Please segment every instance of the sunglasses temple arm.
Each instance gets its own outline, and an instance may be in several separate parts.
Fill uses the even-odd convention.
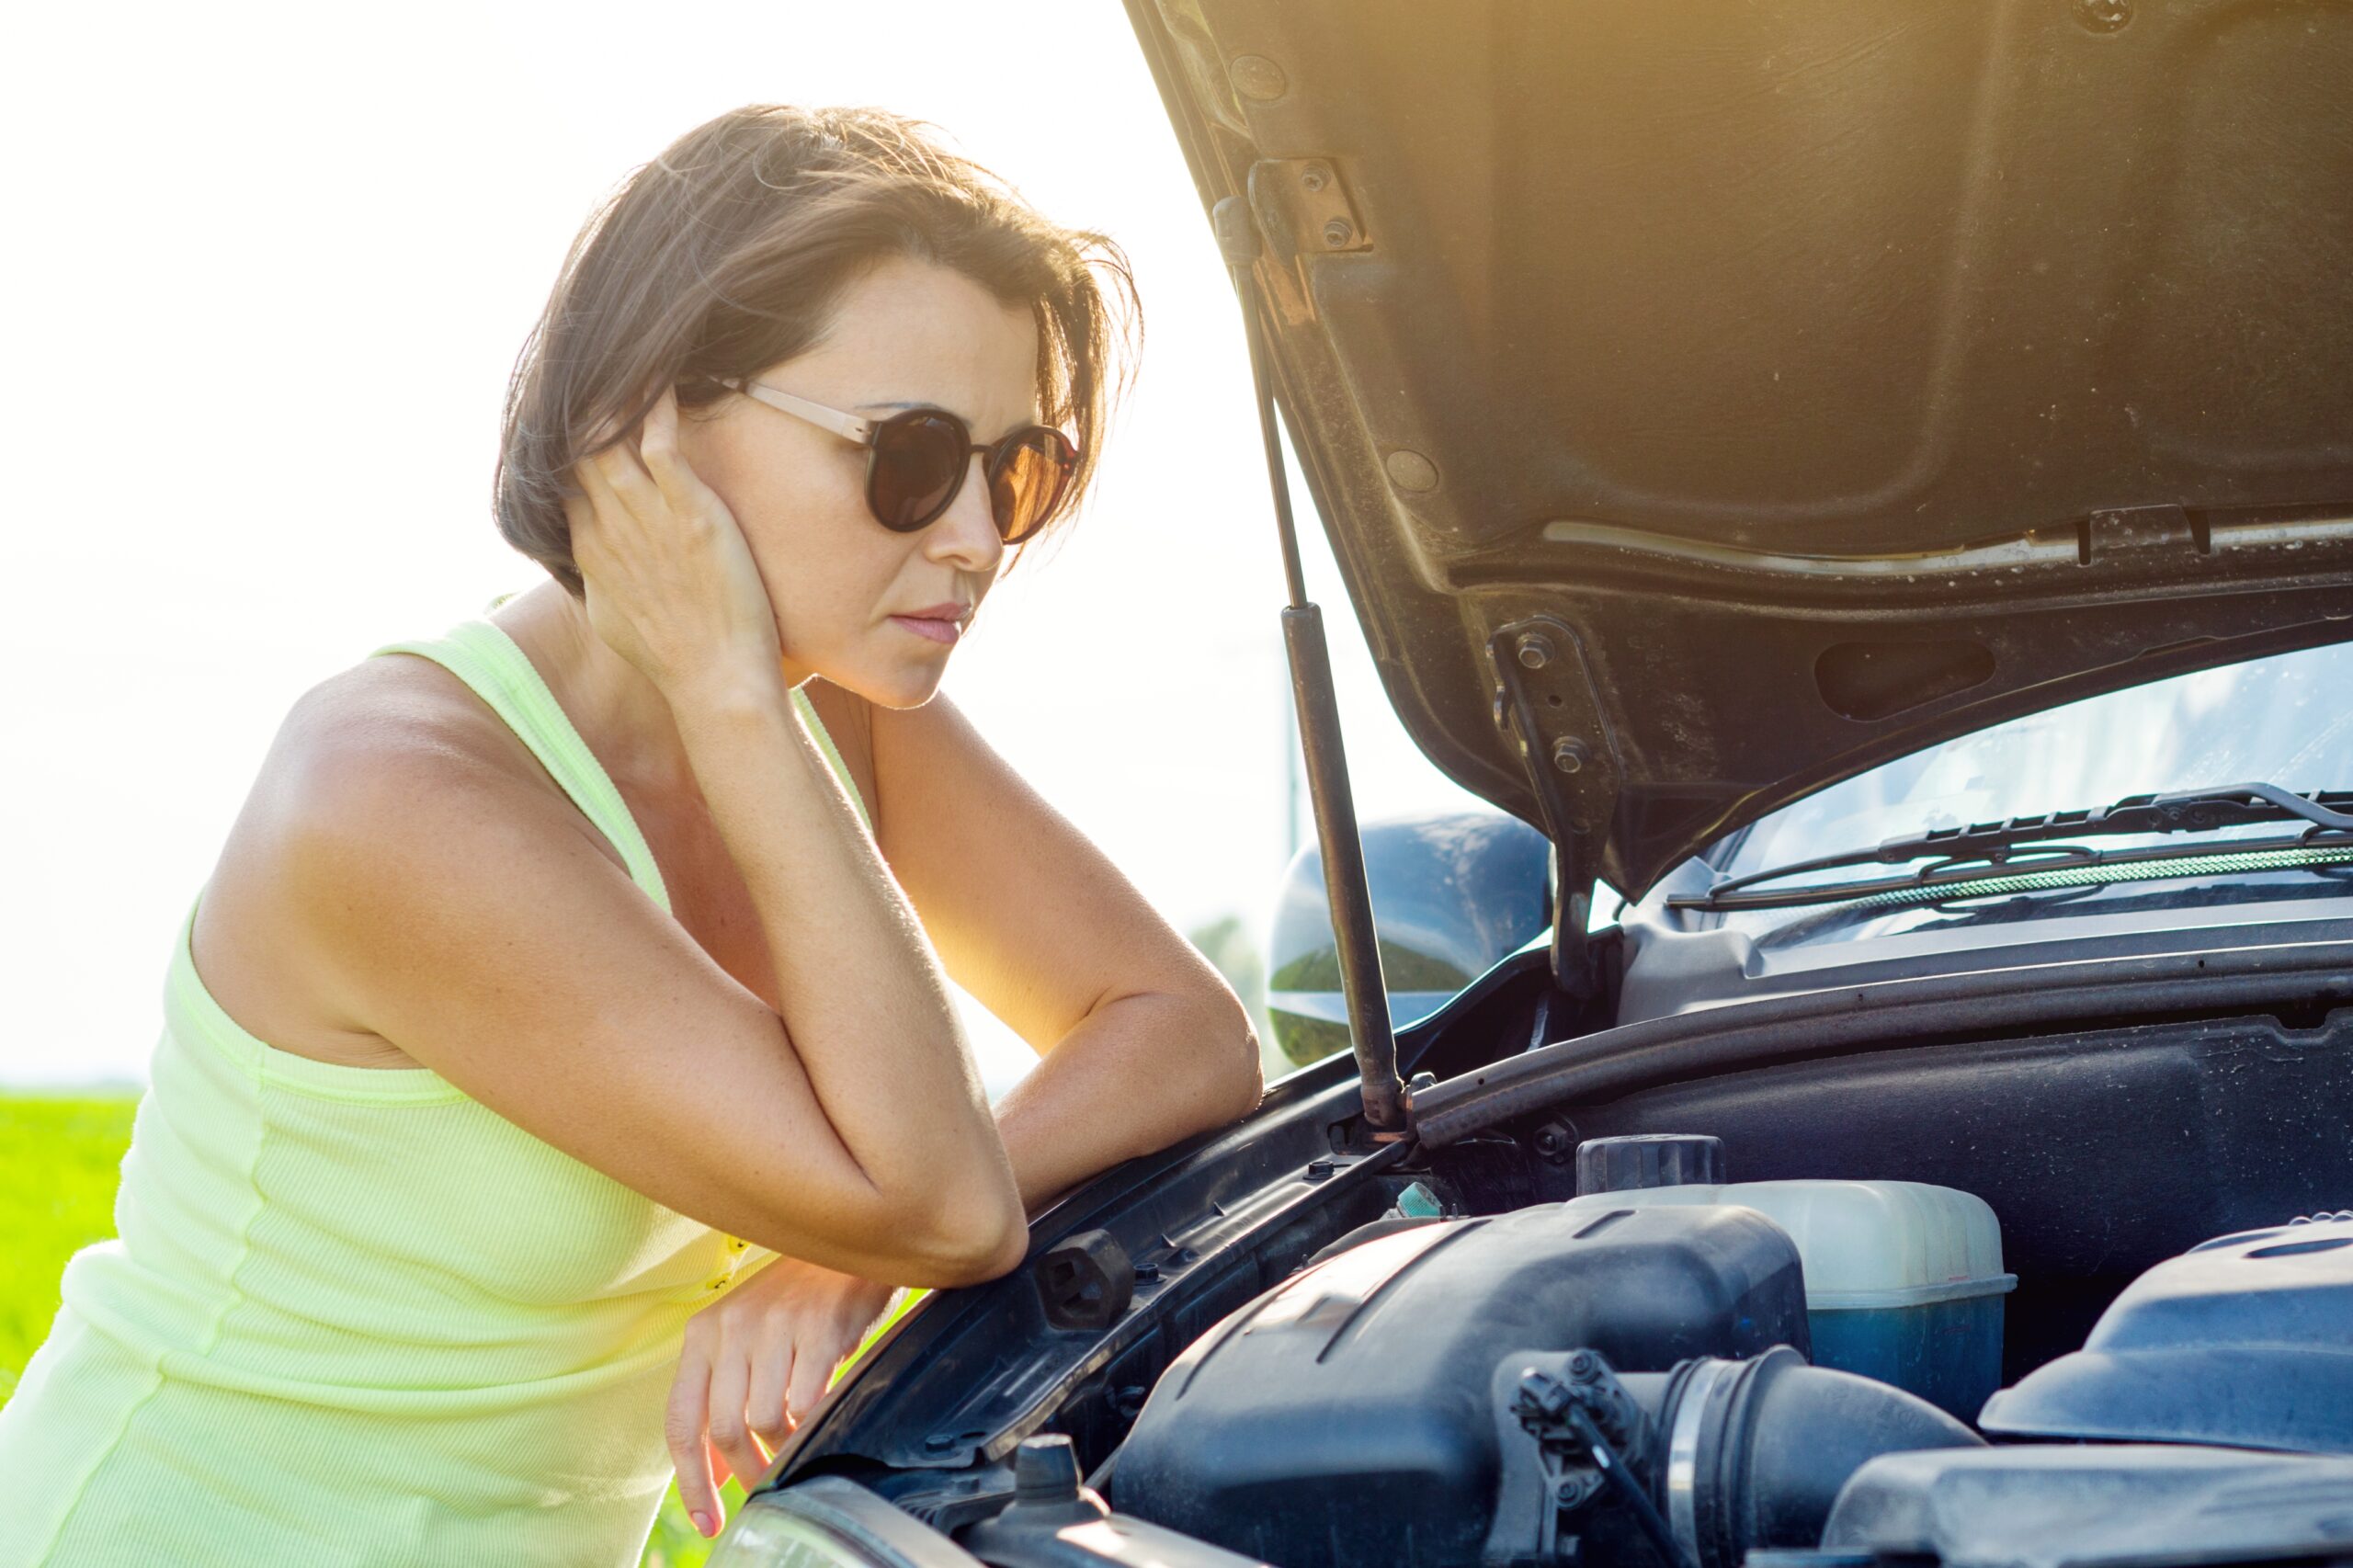
[[[1240,300],[1290,598],[1281,617],[1351,1039],[1358,1068],[1365,1117],[1376,1141],[1393,1141],[1410,1134],[1410,1101],[1398,1074],[1396,1050],[1321,610],[1307,597],[1278,426],[1254,266],[1261,243],[1244,199],[1228,196],[1213,208],[1213,224]]]
[[[760,403],[862,445],[870,440],[875,427],[872,421],[788,393],[759,381],[724,381]]]

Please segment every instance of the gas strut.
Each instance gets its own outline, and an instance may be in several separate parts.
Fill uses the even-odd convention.
[[[1220,248],[1240,298],[1289,594],[1281,617],[1350,1032],[1359,1073],[1366,1119],[1376,1131],[1396,1136],[1407,1129],[1407,1108],[1397,1062],[1358,824],[1350,789],[1328,651],[1319,607],[1307,598],[1278,428],[1254,264],[1261,243],[1254,220],[1241,197],[1218,200],[1211,214]]]

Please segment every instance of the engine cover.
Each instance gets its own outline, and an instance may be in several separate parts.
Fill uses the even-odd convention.
[[[1287,1568],[1477,1563],[1493,1514],[1501,1462],[1489,1389],[1500,1357],[1590,1347],[1623,1371],[1664,1371],[1692,1357],[1747,1358],[1779,1343],[1809,1349],[1802,1265],[1788,1234],[1751,1209],[1651,1208],[1564,1216],[1556,1204],[1491,1219],[1443,1222],[1384,1236],[1334,1256],[1233,1313],[1188,1348],[1158,1381],[1119,1456],[1111,1486],[1120,1510]]]
[[[2218,1237],[2146,1271],[2109,1306],[2081,1351],[2049,1362],[1985,1403],[1984,1430],[2006,1437],[2210,1444],[2321,1453],[2353,1453],[2353,1213],[2331,1213],[2277,1228]]]

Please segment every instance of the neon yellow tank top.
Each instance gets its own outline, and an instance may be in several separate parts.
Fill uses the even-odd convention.
[[[120,1175],[116,1238],[70,1260],[57,1319],[0,1415],[0,1562],[68,1568],[233,1563],[244,1568],[451,1563],[483,1568],[636,1564],[670,1476],[662,1415],[687,1319],[767,1253],[654,1202],[516,1127],[429,1069],[372,1069],[325,1063],[277,1050],[244,1031],[210,997],[189,958],[193,907],[171,951],[160,1037]],[[645,896],[669,909],[659,871],[618,792],[517,645],[483,619],[434,641],[385,647],[441,662],[497,711],[621,856]],[[855,802],[859,796],[814,710],[796,690],[801,713]]]

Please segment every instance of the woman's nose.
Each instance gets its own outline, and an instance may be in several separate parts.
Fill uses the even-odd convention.
[[[928,558],[980,574],[994,573],[1006,548],[995,526],[984,455],[974,451],[969,460],[972,467],[949,508],[924,530],[925,550]]]

